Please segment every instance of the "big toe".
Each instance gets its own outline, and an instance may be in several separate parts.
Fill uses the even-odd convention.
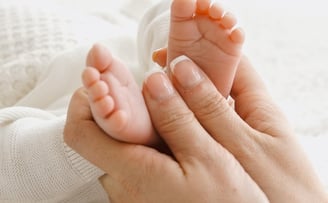
[[[95,44],[91,49],[88,54],[87,59],[87,65],[90,66],[91,66],[97,69],[101,72],[105,71],[111,64],[113,59],[112,60],[112,56],[109,50],[104,46],[100,44]]]
[[[174,0],[171,5],[171,17],[173,20],[176,19],[180,19],[189,18],[193,16],[195,12],[196,8],[196,5],[194,1],[188,0]]]

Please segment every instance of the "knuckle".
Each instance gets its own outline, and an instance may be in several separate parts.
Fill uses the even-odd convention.
[[[194,114],[189,110],[184,110],[180,109],[178,110],[174,109],[176,110],[167,111],[165,114],[165,116],[160,119],[159,126],[159,130],[160,130],[164,133],[170,133],[176,131],[182,126],[187,126],[194,121]]]
[[[213,143],[211,142],[207,142],[209,143],[200,143],[205,146],[200,146],[200,145],[198,146],[203,148],[199,150],[198,149],[199,153],[197,154],[195,158],[208,168],[212,168],[210,167],[213,166],[213,163],[216,163],[218,159],[219,156],[221,156],[219,152],[218,154],[217,146],[213,146]],[[203,149],[207,149],[208,150],[203,150]]]
[[[233,151],[236,158],[241,161],[254,161],[255,157],[259,158],[261,153],[262,155],[264,151],[261,145],[265,145],[266,144],[262,141],[260,133],[259,135],[256,131],[250,129],[248,133],[247,132],[244,136],[240,136],[240,140],[237,145]]]
[[[245,113],[244,119],[250,126],[258,131],[269,134],[273,136],[279,136],[279,134],[283,134],[287,131],[289,131],[289,123],[285,116],[282,114],[280,109],[275,105],[274,104],[263,101],[264,102],[258,102],[257,106],[253,107],[251,111],[248,111],[246,115]]]
[[[218,92],[209,91],[201,100],[195,103],[194,104],[192,108],[193,108],[193,110],[197,116],[197,117],[205,119],[211,119],[219,117],[224,114],[228,111],[230,107],[227,103],[226,99],[222,96],[217,93]]]

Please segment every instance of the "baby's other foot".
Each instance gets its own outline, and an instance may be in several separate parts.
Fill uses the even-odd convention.
[[[243,31],[239,28],[234,28],[236,24],[236,20],[231,13],[226,13],[221,5],[217,3],[211,4],[211,0],[173,0],[171,7],[171,17],[169,37],[168,48],[168,64],[178,56],[185,55],[191,59],[200,66],[213,82],[222,95],[227,97],[230,93],[236,69],[241,57],[241,50],[244,40],[244,36]]]
[[[89,95],[89,102],[93,116],[98,125],[109,135],[118,140],[132,143],[152,145],[157,140],[142,94],[132,75],[122,62],[112,56],[108,50],[104,46],[98,45],[94,45],[90,51],[88,56],[87,63],[88,67],[83,71],[82,78],[83,83]]]

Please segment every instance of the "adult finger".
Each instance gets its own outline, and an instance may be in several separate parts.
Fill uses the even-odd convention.
[[[252,129],[246,124],[230,106],[228,101],[217,90],[214,85],[205,74],[201,70],[197,65],[185,56],[181,56],[173,60],[170,66],[174,85],[189,108],[195,115],[197,119],[206,130],[217,142],[221,144],[232,153],[235,155],[241,153],[248,153],[248,151],[253,151],[255,146],[253,140],[257,133],[251,133]]]
[[[207,171],[207,173],[217,177],[222,181],[226,183],[232,182],[235,178],[233,171],[242,169],[243,172],[239,171],[238,174],[244,174],[243,169],[233,155],[247,151],[247,147],[252,145],[248,136],[243,136],[245,133],[240,124],[234,125],[233,116],[238,117],[224,97],[220,95],[215,87],[203,73],[201,77],[197,77],[200,83],[194,83],[189,77],[184,81],[187,85],[191,85],[191,89],[179,89],[179,95],[174,89],[167,75],[162,72],[157,72],[149,75],[145,82],[143,91],[145,100],[151,116],[154,125],[162,139],[166,142],[184,173],[187,177],[195,175],[195,169],[199,169]],[[194,74],[190,68],[196,64],[183,64],[182,62],[181,66],[185,66],[186,70],[182,75],[187,77]],[[204,115],[205,119],[208,112],[211,118],[217,115],[222,116],[217,120],[204,121],[199,119],[199,115]],[[212,91],[219,96],[212,97],[209,93]],[[224,142],[216,142],[213,138],[217,140],[222,137]],[[212,114],[207,108],[217,111]],[[217,134],[215,130],[219,130],[224,134]],[[214,108],[217,103],[218,109]],[[211,104],[210,108],[207,104]],[[194,105],[189,104],[194,102]]]
[[[235,109],[242,119],[246,121],[251,127],[261,132],[274,136],[281,136],[289,134],[292,134],[287,120],[284,115],[273,101],[266,88],[264,83],[259,76],[255,70],[246,56],[243,56],[237,70],[231,94],[235,101]]]
[[[243,56],[238,66],[236,76],[233,85],[231,94],[236,100],[235,110],[245,122],[253,128],[261,132],[274,136],[280,136],[290,134],[291,129],[290,128],[287,120],[282,112],[272,100],[266,88],[264,83],[259,76],[255,70],[246,56]],[[167,48],[163,48],[156,50],[153,54],[153,61],[163,67],[166,67]],[[281,126],[285,126],[282,129]],[[262,118],[266,118],[265,120]]]
[[[146,102],[154,125],[162,138],[166,143],[180,164],[189,163],[191,159],[195,160],[206,153],[206,149],[213,148],[213,146],[208,146],[214,143],[211,138],[198,121],[177,92],[176,92],[166,74],[162,72],[157,72],[150,75],[145,81],[143,91]]]

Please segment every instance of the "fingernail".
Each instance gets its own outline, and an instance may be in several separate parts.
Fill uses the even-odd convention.
[[[151,96],[155,99],[160,101],[168,98],[173,95],[175,91],[171,83],[164,72],[162,71],[153,71],[149,73],[148,73],[145,80],[145,84]]]
[[[170,64],[170,67],[171,71],[182,87],[186,88],[190,88],[193,87],[199,83],[203,78],[202,74],[197,66],[186,56],[182,55],[173,60]]]

